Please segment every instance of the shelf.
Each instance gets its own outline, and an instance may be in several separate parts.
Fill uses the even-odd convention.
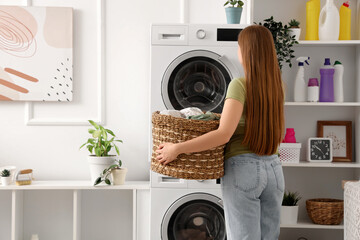
[[[360,168],[360,163],[353,162],[347,163],[341,162],[323,163],[317,163],[301,161],[298,163],[282,163],[282,166],[285,167],[312,167],[316,168],[320,167],[325,168]]]
[[[332,46],[356,46],[360,45],[360,40],[346,40],[328,41],[314,41],[300,40],[298,45],[293,45],[296,46],[327,46],[325,47]]]
[[[344,225],[323,225],[315,224],[311,222],[306,220],[301,220],[303,221],[298,221],[298,223],[296,224],[281,224],[280,227],[283,228],[297,228],[314,229],[327,229],[332,230],[330,229],[338,230],[342,230],[344,229]]]
[[[346,106],[360,106],[360,102],[341,102],[343,103],[337,102],[285,102],[285,106],[337,106],[341,107]]]
[[[151,184],[147,181],[131,181],[127,182],[123,185],[111,185],[113,186],[103,185],[93,186],[90,181],[33,181],[31,185],[18,186],[14,184],[7,186],[0,186],[0,190],[53,190],[57,189],[68,190],[80,189],[101,190],[117,190],[125,189],[129,190],[134,189],[149,189]]]

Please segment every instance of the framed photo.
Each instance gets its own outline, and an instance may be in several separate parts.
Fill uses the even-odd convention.
[[[317,137],[332,138],[332,150],[333,162],[352,162],[352,121],[317,121]]]

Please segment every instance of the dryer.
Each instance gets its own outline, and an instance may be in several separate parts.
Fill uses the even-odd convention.
[[[151,30],[151,70],[150,103],[150,115],[155,111],[166,109],[175,109],[179,110],[188,107],[198,107],[204,111],[222,112],[227,87],[232,79],[243,75],[243,70],[238,62],[237,51],[237,36],[246,25],[229,25],[169,24],[154,25]],[[151,188],[150,192],[151,204],[151,240],[165,240],[208,239],[221,240],[226,239],[224,214],[221,198],[220,180],[206,180],[202,181],[178,179],[151,172],[150,176]],[[150,124],[150,134],[149,161],[151,158],[152,145],[151,132],[151,121]]]

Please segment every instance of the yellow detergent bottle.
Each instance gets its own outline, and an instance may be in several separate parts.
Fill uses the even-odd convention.
[[[340,29],[339,40],[351,40],[351,10],[349,7],[349,1],[348,1],[344,3],[343,4],[340,8]]]
[[[319,25],[320,5],[320,0],[309,0],[306,4],[306,33],[305,40],[319,40],[318,29],[319,29]]]

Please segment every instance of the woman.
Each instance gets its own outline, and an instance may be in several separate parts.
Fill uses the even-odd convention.
[[[175,159],[179,154],[203,151],[226,143],[225,156],[225,174],[221,181],[228,240],[255,240],[259,239],[273,240],[278,239],[280,231],[280,211],[284,188],[284,179],[281,165],[277,153],[277,149],[282,139],[284,131],[284,115],[283,111],[284,95],[282,81],[276,53],[272,36],[269,30],[262,26],[254,25],[242,30],[238,37],[238,53],[239,61],[243,66],[245,78],[232,80],[229,85],[218,129],[188,141],[176,144],[164,143],[159,146],[157,160],[163,164],[167,164]]]

